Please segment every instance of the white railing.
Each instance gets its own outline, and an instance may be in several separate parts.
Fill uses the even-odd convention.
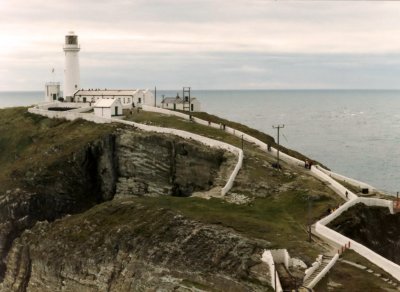
[[[303,281],[305,281],[321,266],[322,262],[322,255],[319,255],[314,263],[309,268],[305,270],[305,275],[303,279]]]
[[[270,250],[265,250],[262,255],[262,256],[261,260],[267,264],[269,268],[270,274],[271,278],[270,276],[271,285],[275,292],[276,291],[281,292],[283,291],[279,277],[278,272],[277,272],[273,257]]]
[[[347,202],[331,214],[317,222],[315,228],[316,233],[321,237],[331,241],[341,246],[350,244],[349,248],[355,251],[362,256],[366,258],[390,274],[398,280],[400,280],[400,266],[378,254],[370,249],[359,243],[325,226],[328,224],[342,214],[342,213],[358,203],[362,203],[368,206],[376,206],[389,208],[390,212],[393,213],[393,201],[381,199],[356,197],[357,198]]]
[[[307,286],[308,288],[312,288],[326,275],[336,262],[338,260],[339,256],[337,253],[330,261],[327,266],[324,267],[321,271]]]
[[[316,166],[319,170],[323,172],[333,178],[340,181],[346,182],[352,185],[361,189],[367,189],[371,192],[373,192],[377,190],[376,188],[366,183],[359,181],[355,179],[351,178],[345,176],[328,170],[320,166]]]

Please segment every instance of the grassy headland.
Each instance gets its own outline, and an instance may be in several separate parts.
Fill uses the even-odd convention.
[[[230,204],[224,199],[177,198],[164,196],[156,198],[137,198],[144,204],[157,208],[167,208],[199,221],[211,224],[217,224],[230,228],[249,237],[266,240],[273,248],[288,248],[292,254],[300,256],[310,263],[321,250],[319,245],[307,242],[308,200],[312,199],[311,218],[313,222],[325,215],[328,208],[341,204],[341,199],[327,186],[308,174],[307,170],[284,164],[281,172],[270,166],[276,159],[252,144],[245,142],[244,147],[245,156],[243,165],[232,189],[230,196],[238,195],[247,197],[250,201],[241,205]],[[88,143],[114,131],[119,125],[100,125],[80,120],[69,122],[63,120],[49,119],[27,113],[27,108],[0,109],[0,192],[4,192],[10,188],[21,187],[21,182],[28,172],[33,173],[41,169],[50,169],[48,179],[59,174],[68,163],[68,158]],[[241,147],[240,139],[221,130],[196,124],[176,117],[141,111],[127,118],[142,123],[185,130],[219,140]],[[263,141],[271,142],[269,136],[258,132]],[[244,130],[237,124],[232,122],[228,125]],[[248,128],[248,133],[253,135],[255,130]]]
[[[26,173],[33,172],[38,169],[44,169],[49,167],[53,164],[57,164],[68,159],[72,154],[80,149],[90,142],[104,135],[111,133],[117,127],[114,125],[100,125],[81,120],[77,120],[73,122],[69,122],[59,119],[50,119],[40,116],[28,113],[26,107],[15,107],[17,108],[0,109],[0,193],[5,191],[13,187],[21,187],[21,178],[26,176]],[[57,173],[50,174],[48,175],[57,175]]]

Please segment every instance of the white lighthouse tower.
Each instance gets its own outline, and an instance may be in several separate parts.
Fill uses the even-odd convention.
[[[65,37],[65,44],[63,49],[65,53],[65,60],[64,83],[64,99],[68,101],[73,101],[73,97],[75,92],[80,88],[80,76],[79,59],[79,55],[80,47],[78,43],[78,36],[71,31]]]

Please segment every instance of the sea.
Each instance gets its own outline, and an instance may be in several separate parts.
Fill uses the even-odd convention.
[[[276,137],[277,133],[273,126],[282,125],[280,141],[282,145],[300,152],[324,164],[334,171],[370,184],[393,195],[400,190],[400,117],[400,90],[192,90],[191,95],[198,98],[201,102],[202,110],[215,115],[244,124]],[[0,92],[0,107],[27,106],[44,100],[44,92]],[[181,90],[158,90],[156,95],[159,103],[163,95],[168,97],[174,96],[178,93],[182,96]]]

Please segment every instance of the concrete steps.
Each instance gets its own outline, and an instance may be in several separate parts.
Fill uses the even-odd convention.
[[[312,273],[310,277],[306,279],[303,283],[303,286],[308,287],[309,284],[314,280],[317,275],[319,275],[322,270],[329,264],[333,257],[325,255],[323,255],[322,258],[322,262],[320,266]]]

